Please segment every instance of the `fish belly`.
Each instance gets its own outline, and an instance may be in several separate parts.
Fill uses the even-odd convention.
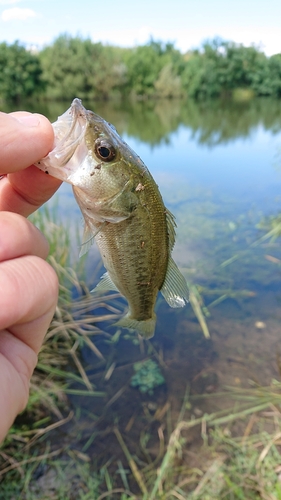
[[[147,207],[140,206],[133,213],[131,217],[117,224],[109,223],[97,234],[96,239],[104,264],[113,282],[129,303],[129,317],[141,322],[152,318],[157,294],[163,283],[166,273],[168,258],[168,240],[164,207],[153,207],[153,215]]]

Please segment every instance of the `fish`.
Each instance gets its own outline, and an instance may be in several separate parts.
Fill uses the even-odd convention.
[[[159,290],[171,307],[183,307],[188,301],[188,287],[186,281],[173,259],[171,254],[175,243],[175,218],[165,206],[158,187],[147,167],[140,158],[120,137],[114,126],[92,111],[85,109],[80,99],[74,98],[70,108],[53,123],[55,139],[53,148],[48,155],[36,163],[37,167],[49,174],[72,185],[74,195],[83,215],[85,225],[80,255],[86,253],[95,239],[100,252],[106,271],[94,291],[102,293],[111,290],[118,290],[128,301],[128,312],[114,325],[134,330],[147,339],[154,335],[156,323],[155,305]]]

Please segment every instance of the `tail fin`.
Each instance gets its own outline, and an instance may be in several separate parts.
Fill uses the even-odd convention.
[[[127,315],[122,318],[117,322],[114,325],[129,329],[133,329],[134,330],[140,334],[145,338],[148,339],[154,336],[156,321],[156,316],[154,313],[152,318],[146,319],[148,320],[139,321],[130,317],[129,312]]]

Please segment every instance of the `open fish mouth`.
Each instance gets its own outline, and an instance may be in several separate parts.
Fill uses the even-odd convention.
[[[75,98],[72,103],[70,108],[53,123],[54,133],[55,137],[53,149],[43,159],[34,164],[41,170],[61,180],[74,184],[70,179],[71,174],[76,171],[77,167],[85,158],[88,152],[84,141],[85,133],[87,126],[87,120],[86,111],[80,99]]]

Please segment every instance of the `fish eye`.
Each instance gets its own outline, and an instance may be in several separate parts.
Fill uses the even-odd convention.
[[[112,161],[115,157],[116,155],[116,151],[113,145],[108,142],[109,141],[101,140],[97,140],[95,144],[95,153],[98,158],[103,161],[108,162]]]

